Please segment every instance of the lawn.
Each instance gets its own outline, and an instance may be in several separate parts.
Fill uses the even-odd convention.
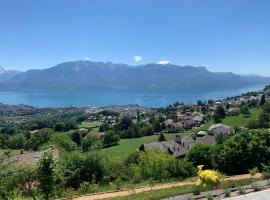
[[[121,139],[119,143],[119,145],[108,148],[102,149],[102,151],[103,153],[111,158],[116,159],[120,159],[125,158],[131,153],[136,151],[140,146],[141,145],[145,143],[149,143],[151,142],[158,141],[158,135],[154,135],[150,136],[147,136],[139,138],[125,139]],[[165,136],[167,140],[174,139],[175,137],[178,133],[168,133],[170,134],[165,134]]]
[[[79,128],[89,128],[96,127],[101,125],[101,122],[99,121],[83,121],[79,126]]]
[[[251,113],[250,117],[244,117],[243,115],[235,116],[229,116],[222,120],[222,124],[223,123],[232,127],[241,126],[245,126],[247,125],[249,121],[254,120],[256,120],[258,117],[261,111],[261,109],[253,108],[251,109],[250,110]]]

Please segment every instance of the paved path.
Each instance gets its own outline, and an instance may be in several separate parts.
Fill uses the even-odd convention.
[[[226,200],[270,200],[270,189],[266,190],[265,190],[258,192],[251,193],[244,195],[234,197],[226,198]]]
[[[154,186],[153,187],[149,186],[144,187],[135,189],[131,189],[119,191],[115,191],[111,192],[94,194],[90,195],[86,195],[77,197],[74,197],[73,200],[98,200],[103,199],[116,197],[123,196],[127,196],[138,193],[150,191],[155,190],[165,189],[182,186],[193,185],[195,184],[195,181],[181,181],[183,182],[178,182],[170,183]],[[242,174],[244,175],[239,175],[225,178],[225,180],[238,180],[251,178],[250,174]],[[259,173],[252,178],[256,178],[258,179],[262,177],[263,176]]]

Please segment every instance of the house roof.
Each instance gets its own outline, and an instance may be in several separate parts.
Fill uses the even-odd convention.
[[[207,144],[216,144],[216,140],[215,136],[207,135],[203,136],[205,137],[197,137],[196,139],[196,143]]]
[[[173,140],[169,140],[171,141],[154,142],[146,144],[143,145],[143,150],[156,149],[166,152],[168,152],[173,155],[173,156],[178,157],[185,155],[188,151],[189,150],[180,145],[176,142]]]
[[[36,165],[39,159],[47,150],[43,151],[27,152],[25,153],[16,155],[8,157],[4,162],[9,163],[18,162],[23,163],[27,163],[32,165]],[[59,156],[59,153],[58,149],[53,149],[52,154],[53,152],[53,156],[56,160]]]
[[[225,130],[229,132],[230,131],[230,127],[226,125],[222,124],[214,124],[210,126],[208,130],[210,131],[208,132],[214,132],[222,130],[226,131]]]
[[[95,137],[99,139],[100,138],[105,136],[105,133],[103,132],[95,131],[91,131],[86,135],[88,136]]]

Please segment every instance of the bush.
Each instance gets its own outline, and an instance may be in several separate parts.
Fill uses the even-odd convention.
[[[258,184],[254,183],[253,185],[252,183],[252,187],[254,191],[255,192],[260,191],[261,190],[261,186]]]
[[[143,179],[148,180],[146,179],[161,180],[171,178],[176,178],[176,177],[181,179],[190,176],[194,171],[192,165],[188,162],[175,159],[172,155],[160,151],[156,151],[151,150],[144,152],[143,152],[139,154],[138,164],[133,166],[134,173],[138,175],[138,171],[139,172],[139,176]]]
[[[241,186],[238,188],[239,194],[245,194],[246,189],[244,187]]]
[[[270,166],[268,165],[266,165],[262,164],[262,176],[263,174],[264,178],[269,179],[270,177]]]
[[[99,187],[98,184],[92,183],[94,184],[92,184],[88,182],[85,182],[81,183],[78,189],[78,193],[81,194],[91,193],[95,193],[99,191]]]
[[[104,147],[108,147],[112,146],[117,145],[120,139],[119,135],[114,132],[115,131],[109,130],[111,131],[107,131],[105,134],[105,136],[103,141],[103,145]]]
[[[93,151],[100,150],[102,148],[102,144],[100,140],[98,138],[90,136],[88,136],[82,140],[82,146],[81,146],[83,151]]]
[[[193,163],[195,166],[204,165],[205,168],[210,169],[212,168],[211,160],[211,156],[213,151],[213,145],[205,144],[196,144],[191,148],[186,156],[186,157],[188,161]]]
[[[258,169],[259,168],[255,167],[254,168],[249,170],[249,174],[252,176],[254,176],[257,172],[258,174]]]
[[[213,200],[213,195],[211,194],[207,194],[207,200]]]
[[[218,171],[212,170],[203,170],[203,165],[201,165],[197,167],[198,169],[198,177],[196,185],[199,187],[204,188],[211,189],[216,186],[220,183],[221,175]]]
[[[228,188],[224,190],[224,196],[226,197],[230,197],[231,193],[230,188],[229,190]]]
[[[102,155],[98,152],[88,152],[84,153],[76,152],[70,152],[65,154],[64,154],[61,160],[60,161],[61,171],[62,173],[65,178],[64,182],[65,182],[66,187],[70,187],[77,188],[84,182],[87,182],[91,184],[95,184],[101,182],[106,172],[106,165],[104,156]]]
[[[26,139],[24,135],[20,133],[20,134],[13,135],[9,137],[8,143],[8,147],[12,149],[24,149],[26,144]]]
[[[201,191],[201,190],[198,186],[194,186],[196,187],[193,187],[192,192],[194,195],[200,195]]]

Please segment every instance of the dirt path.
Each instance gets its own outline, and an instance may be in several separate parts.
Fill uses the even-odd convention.
[[[195,184],[195,181],[184,181],[180,182],[177,182],[164,184],[160,185],[152,186],[148,186],[140,188],[118,191],[103,193],[88,195],[78,197],[74,197],[73,200],[97,200],[115,197],[122,196],[128,196],[137,193],[145,192],[153,190],[167,189],[170,188],[182,186],[191,185]],[[244,175],[239,175],[230,177],[226,177],[225,180],[239,180],[251,178],[251,175],[249,174],[242,174]],[[263,176],[259,173],[252,177],[258,179],[262,177]]]

